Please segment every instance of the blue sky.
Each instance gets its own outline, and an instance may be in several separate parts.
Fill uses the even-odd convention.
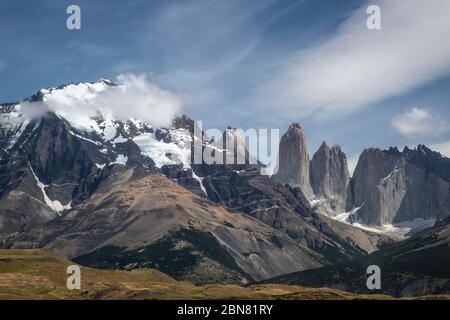
[[[21,100],[42,88],[71,82],[94,81],[102,76],[114,79],[117,75],[129,73],[144,74],[161,87],[189,98],[183,111],[195,119],[204,121],[204,127],[279,128],[284,131],[291,121],[299,121],[306,131],[311,151],[315,151],[322,140],[340,144],[352,160],[366,147],[374,146],[383,148],[424,143],[450,154],[450,117],[449,113],[450,85],[449,2],[445,0],[422,1],[418,0],[405,1],[307,0],[243,0],[151,1],[141,0],[119,1],[94,0],[84,1],[2,1],[0,9],[0,102]],[[374,3],[381,6],[382,30],[368,30],[365,24],[367,6]],[[81,30],[69,31],[66,27],[66,7],[75,3],[81,7]]]

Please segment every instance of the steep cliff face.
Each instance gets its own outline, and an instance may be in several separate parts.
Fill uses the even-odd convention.
[[[278,171],[274,177],[278,181],[282,183],[286,183],[293,187],[299,187],[307,198],[310,200],[314,197],[313,191],[311,186],[310,167],[310,162],[305,135],[301,127],[298,123],[292,123],[289,127],[288,131],[282,136],[279,147],[279,160]]]
[[[391,149],[388,151],[384,151],[375,148],[365,149],[360,156],[356,167],[354,173],[352,182],[353,186],[353,191],[355,206],[359,207],[367,200],[367,196],[378,183],[379,181],[388,176],[391,171],[390,168],[394,168],[396,162],[401,156],[400,152],[396,149]]]
[[[330,147],[324,142],[309,162],[305,135],[300,125],[293,123],[282,137],[279,148],[279,167],[274,179],[282,183],[300,189],[312,207],[313,212],[333,217],[339,216],[338,220],[343,222],[341,213],[346,216],[346,222],[358,222],[365,225],[374,226],[415,222],[411,228],[417,230],[421,221],[424,227],[436,219],[450,215],[450,160],[422,145],[415,149],[405,148],[401,153],[396,147],[384,151],[374,148],[366,149],[361,155],[352,179],[350,178],[346,156],[339,146]]]
[[[311,178],[313,190],[315,195],[319,200],[321,210],[330,215],[345,212],[351,209],[353,205],[349,171],[345,153],[341,150],[340,146],[336,145],[331,148],[324,141],[319,149],[314,155],[311,162]]]
[[[8,146],[0,160],[0,228],[0,237],[13,235],[17,232],[26,230],[54,218],[77,203],[88,197],[102,178],[102,171],[95,164],[107,162],[108,156],[100,151],[95,144],[78,138],[72,128],[63,120],[52,113],[48,113],[38,120],[24,121],[20,126],[19,134],[10,136],[7,142]]]
[[[369,149],[364,151],[359,160],[353,179],[353,188],[356,207],[360,207],[355,218],[362,223],[369,225],[379,225],[397,223],[419,219],[428,220],[442,218],[450,215],[450,183],[447,170],[450,160],[421,145],[417,149],[411,150],[407,148],[402,152],[394,148],[387,151],[383,151],[376,149]]]
[[[314,155],[312,160],[309,159],[305,134],[298,123],[293,123],[282,137],[280,142],[279,151],[279,161],[278,170],[274,178],[281,183],[300,188],[316,212],[332,216],[351,210],[353,206],[353,202],[349,171],[346,156],[339,146],[336,145],[330,148],[325,141]]]

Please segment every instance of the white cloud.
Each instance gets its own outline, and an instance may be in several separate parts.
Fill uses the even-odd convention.
[[[117,76],[119,86],[115,87],[111,87],[101,92],[91,101],[91,105],[95,106],[106,112],[112,113],[113,117],[122,120],[133,118],[142,120],[155,126],[169,126],[174,118],[180,114],[183,103],[183,98],[161,88],[155,84],[148,81],[144,75],[138,76],[131,74]]]
[[[334,36],[312,47],[298,53],[294,58],[287,62],[283,70],[264,86],[259,98],[261,105],[283,111],[288,116],[312,116],[321,118],[341,116],[387,98],[403,94],[428,82],[450,73],[450,41],[446,41],[450,30],[450,20],[448,16],[450,9],[450,1],[442,0],[432,0],[428,1],[418,0],[402,1],[382,0],[376,3],[381,7],[382,30],[367,30],[366,21],[368,16],[366,12],[367,4],[354,12],[340,27]]]
[[[21,102],[21,113],[27,118],[34,118],[40,116],[48,111],[53,111],[71,122],[87,128],[92,124],[91,118],[99,113],[108,118],[118,120],[137,119],[148,123],[156,127],[169,127],[175,117],[181,113],[184,98],[162,89],[142,75],[125,74],[117,77],[118,86],[103,86],[84,84],[70,85],[60,90],[55,90],[45,94],[44,103]]]
[[[412,108],[404,113],[395,117],[392,121],[392,124],[399,133],[408,138],[429,137],[433,137],[438,136],[450,129],[448,123],[433,114],[429,110],[425,109],[417,108]]]

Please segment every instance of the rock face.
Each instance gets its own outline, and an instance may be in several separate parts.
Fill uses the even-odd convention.
[[[246,167],[240,166],[237,171],[235,166],[212,166],[202,165],[193,167],[197,174],[202,177],[204,185],[210,200],[222,204],[227,207],[233,212],[242,212],[257,219],[289,236],[292,240],[308,247],[320,254],[330,263],[334,263],[358,257],[374,250],[388,239],[373,233],[367,232],[347,224],[336,221],[314,213],[311,208],[309,202],[303,194],[300,188],[281,184],[267,176],[261,176],[251,164]]]
[[[43,116],[39,121],[34,120],[25,126],[15,140],[10,137],[9,146],[7,150],[0,160],[0,221],[2,221],[0,228],[0,237],[6,237],[20,230],[24,231],[39,223],[45,222],[54,218],[62,211],[87,198],[102,178],[101,170],[94,164],[107,162],[107,155],[101,152],[98,147],[93,144],[75,137],[68,128],[67,124],[62,119],[50,113]]]
[[[423,225],[428,225],[432,220],[450,216],[450,159],[446,158],[422,145],[412,150],[406,147],[401,153],[396,147],[383,151],[375,148],[367,149],[362,153],[352,179],[350,178],[346,156],[339,146],[330,147],[324,142],[309,162],[306,139],[301,126],[294,122],[282,137],[279,149],[279,167],[274,179],[292,187],[298,187],[309,202],[314,212],[332,216],[343,213],[349,213],[348,222],[357,221],[365,225],[376,226],[406,222],[417,220],[412,228],[420,227],[421,220]]]
[[[327,214],[332,215],[338,213],[342,213],[352,209],[353,204],[352,197],[350,178],[346,156],[339,146],[335,145],[331,148],[324,141],[319,149],[314,155],[311,162],[311,178],[313,190],[316,197],[320,199],[320,206]]]
[[[274,178],[278,181],[284,184],[286,183],[293,187],[299,187],[308,200],[311,200],[314,196],[311,185],[310,168],[310,162],[305,135],[301,127],[298,123],[294,123],[289,126],[288,130],[282,137],[279,146],[279,161],[278,170]]]
[[[224,208],[192,193],[165,177],[136,168],[132,169],[117,165],[114,172],[100,184],[89,200],[79,205],[66,214],[11,240],[10,247],[15,248],[37,247],[50,249],[81,264],[101,268],[128,269],[153,267],[164,271],[178,279],[202,283],[244,283],[294,271],[319,267],[323,264],[320,255],[296,242],[283,233],[258,220],[237,212],[231,213]]]
[[[397,223],[419,219],[438,219],[450,215],[450,160],[420,144],[417,149],[412,150],[406,147],[402,152],[395,148],[384,151],[377,149],[367,149],[361,154],[353,179],[353,187],[355,206],[360,208],[357,212],[355,218],[362,223],[369,225],[379,225]]]
[[[278,171],[274,177],[277,181],[291,186],[300,188],[316,212],[331,216],[351,210],[353,206],[353,202],[349,171],[346,156],[339,146],[336,145],[330,148],[324,141],[318,150],[314,155],[310,162],[307,149],[307,144],[304,132],[298,123],[293,123],[281,139],[279,149],[279,160]]]

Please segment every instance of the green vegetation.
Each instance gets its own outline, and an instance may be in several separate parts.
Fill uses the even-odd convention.
[[[270,237],[270,239],[272,243],[274,243],[278,248],[282,249],[283,247],[283,246],[282,242],[280,238],[274,235]]]
[[[74,261],[82,265],[98,268],[107,269],[124,269],[147,268],[156,268],[161,271],[170,275],[177,279],[184,279],[188,273],[192,271],[200,262],[206,258],[216,262],[226,269],[241,275],[250,280],[251,279],[236,263],[227,251],[211,234],[192,229],[184,229],[173,233],[169,236],[150,245],[138,250],[129,250],[115,246],[106,246],[92,252],[76,258]]]
[[[381,293],[397,296],[414,295],[423,295],[432,293],[443,294],[450,292],[450,245],[445,241],[432,235],[426,236],[408,239],[377,251],[365,257],[361,257],[351,261],[312,270],[298,272],[263,281],[263,283],[281,283],[302,285],[310,287],[319,287],[330,286],[342,288],[357,293],[370,293],[366,286],[367,275],[366,270],[369,265],[378,265],[382,271],[381,275],[382,285]]]

